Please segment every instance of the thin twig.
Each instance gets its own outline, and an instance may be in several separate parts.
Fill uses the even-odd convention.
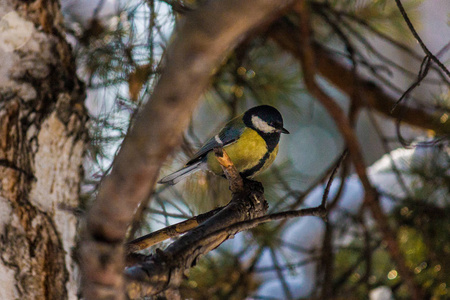
[[[280,264],[273,248],[269,248],[269,250],[272,262],[273,262],[275,271],[283,289],[286,299],[291,300],[295,299],[294,298],[290,290],[289,286],[283,273],[280,267]]]
[[[445,72],[448,77],[450,77],[450,72],[441,62],[426,46],[418,34],[410,20],[400,0],[395,0],[396,3],[401,13],[411,32],[420,45],[423,50],[426,54],[432,60]]]
[[[334,168],[327,183],[322,199],[321,206],[326,207],[326,203],[327,201],[330,188],[336,174],[341,164],[345,159],[348,153],[348,149],[345,149]]]
[[[353,72],[348,67],[334,56],[324,46],[314,42],[310,42],[316,57],[315,65],[319,73],[336,87],[351,97],[354,91],[354,85]],[[292,23],[289,19],[285,18],[277,22],[270,28],[269,35],[274,40],[283,48],[294,55],[297,59],[302,59],[304,49],[299,47],[302,37],[297,33],[301,26]],[[378,112],[390,118],[396,117],[389,112],[397,99],[385,92],[382,87],[359,76],[358,82],[361,95],[367,101],[361,101],[362,105],[374,108]],[[450,122],[442,123],[439,121],[440,116],[429,112],[422,108],[410,107],[408,114],[404,116],[403,122],[426,129],[431,129],[440,134],[450,134]],[[400,103],[399,110],[405,106]],[[390,82],[384,81],[384,86]]]
[[[420,85],[423,79],[427,76],[431,63],[430,57],[429,56],[425,56],[421,64],[418,76],[417,75],[417,80],[404,92],[394,105],[391,110],[392,114],[402,100],[406,98],[410,92]]]
[[[317,261],[320,257],[316,256],[312,256],[298,262],[292,263],[288,263],[281,265],[279,265],[279,269],[284,270],[292,270],[295,268],[301,267],[307,265],[307,264],[311,264]],[[272,272],[274,271],[274,267],[270,266],[272,267],[263,267],[255,268],[254,272],[257,273]]]
[[[304,0],[297,3],[294,10],[300,15],[300,45],[303,49],[301,57],[301,65],[303,72],[305,85],[313,96],[325,107],[335,122],[339,129],[348,146],[351,157],[357,173],[366,191],[369,192],[373,190],[366,172],[366,168],[358,140],[354,131],[351,127],[350,123],[343,110],[334,102],[332,98],[327,95],[317,83],[315,78],[316,74],[315,65],[315,54],[311,45],[311,25],[309,19],[309,13],[306,2]]]
[[[310,5],[315,9],[325,9],[329,11],[333,14],[338,16],[342,16],[347,19],[365,28],[377,36],[406,53],[416,60],[421,61],[423,58],[423,56],[418,54],[414,50],[407,46],[394,39],[388,35],[382,32],[370,24],[370,23],[354,14],[343,10],[339,10],[325,3],[317,3],[315,2]],[[448,79],[444,75],[439,67],[431,66],[432,69],[437,72],[440,78],[445,82],[449,83]],[[357,32],[353,30],[358,39],[363,36],[355,33]],[[376,54],[378,57],[382,56],[381,53]],[[435,56],[439,58],[439,53]],[[350,27],[350,25],[347,26]]]
[[[300,23],[299,27],[300,35],[300,45],[303,50],[300,56],[301,63],[304,75],[304,80],[305,84],[310,91],[325,107],[334,120],[344,138],[347,143],[356,171],[365,190],[365,198],[364,202],[368,205],[377,224],[383,234],[383,237],[387,244],[391,255],[393,259],[397,264],[399,270],[409,288],[410,288],[413,299],[420,299],[422,294],[420,287],[415,283],[413,274],[406,264],[405,259],[400,250],[396,237],[396,232],[389,225],[386,216],[382,210],[376,190],[372,186],[366,172],[366,169],[358,141],[349,121],[342,110],[321,88],[317,83],[315,79],[315,53],[311,46],[311,31],[309,19],[309,11],[305,0],[297,3],[294,8],[300,17]]]

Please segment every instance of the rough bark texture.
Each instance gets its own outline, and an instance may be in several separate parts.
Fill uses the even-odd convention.
[[[74,61],[69,47],[64,38],[59,5],[58,1],[0,1],[0,17],[3,21],[2,36],[10,34],[13,38],[0,40],[0,299],[77,299],[77,286],[71,254],[74,244],[77,220],[71,211],[61,207],[77,207],[79,199],[79,185],[82,174],[82,157],[85,149],[86,133],[85,129],[86,115],[83,104],[84,98],[84,89],[76,75]],[[7,31],[10,26],[16,28],[16,32]]]

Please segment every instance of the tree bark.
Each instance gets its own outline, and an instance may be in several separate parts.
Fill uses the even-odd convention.
[[[79,204],[79,187],[82,176],[82,160],[85,149],[87,133],[85,127],[87,116],[83,103],[85,97],[84,87],[76,76],[75,64],[70,47],[64,39],[65,35],[58,1],[7,1],[0,1],[0,204],[0,299],[77,299],[77,284],[74,272],[75,265],[71,255],[75,242],[77,219],[70,208],[76,208]]]

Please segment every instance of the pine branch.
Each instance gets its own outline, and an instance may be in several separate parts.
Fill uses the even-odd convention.
[[[361,151],[354,131],[351,127],[348,119],[340,108],[321,88],[316,82],[315,63],[317,54],[311,46],[311,30],[309,20],[309,12],[305,0],[301,0],[295,7],[295,10],[298,14],[300,18],[300,43],[299,45],[302,49],[300,59],[304,77],[305,84],[310,92],[327,110],[334,120],[348,146],[351,157],[357,173],[364,188],[365,192],[365,203],[369,208],[383,236],[384,241],[387,243],[389,252],[411,292],[412,299],[421,299],[423,294],[420,288],[415,282],[413,274],[406,264],[405,258],[400,251],[400,248],[396,239],[397,233],[394,229],[389,226],[388,220],[381,207],[377,192],[372,186],[367,175]]]
[[[101,183],[97,198],[87,215],[80,246],[82,292],[85,299],[126,299],[123,290],[125,285],[122,271],[125,263],[123,243],[128,227],[139,204],[151,194],[161,167],[166,158],[179,143],[182,133],[186,128],[193,110],[197,105],[201,95],[208,85],[212,72],[226,56],[243,38],[249,32],[265,22],[269,22],[275,18],[294,1],[290,0],[278,1],[259,0],[254,1],[223,0],[206,2],[203,6],[187,15],[178,29],[167,51],[165,66],[158,83],[133,125],[113,163],[112,171]]]
[[[391,113],[391,109],[397,101],[397,99],[386,93],[383,88],[364,78],[359,77],[357,78],[359,93],[362,99],[354,99],[360,101],[359,105],[362,107],[369,107],[389,118],[397,119],[402,111],[406,110],[409,112],[402,117],[402,122],[425,129],[430,129],[434,131],[438,134],[446,135],[450,135],[450,122],[442,123],[440,121],[441,114],[437,112],[431,112],[422,108],[408,107],[401,103],[398,104],[396,112]],[[354,93],[354,75],[351,69],[341,62],[322,46],[315,42],[311,41],[311,45],[316,59],[315,64],[317,72],[338,89],[350,96]],[[293,24],[286,19],[281,19],[271,26],[268,33],[271,38],[282,48],[289,52],[299,60],[302,55],[303,50],[300,44],[299,27]]]

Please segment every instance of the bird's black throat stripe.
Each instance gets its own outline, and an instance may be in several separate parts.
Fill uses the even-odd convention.
[[[271,155],[271,151],[267,151],[265,155],[259,160],[258,164],[257,164],[251,168],[243,171],[242,173],[241,171],[241,176],[245,177],[243,178],[249,177],[253,175],[257,172],[263,167],[267,160],[270,156]]]
[[[257,131],[262,138],[263,138],[266,143],[268,151],[271,153],[275,148],[278,144],[280,139],[280,134],[279,132],[267,133],[262,132],[257,130]]]

